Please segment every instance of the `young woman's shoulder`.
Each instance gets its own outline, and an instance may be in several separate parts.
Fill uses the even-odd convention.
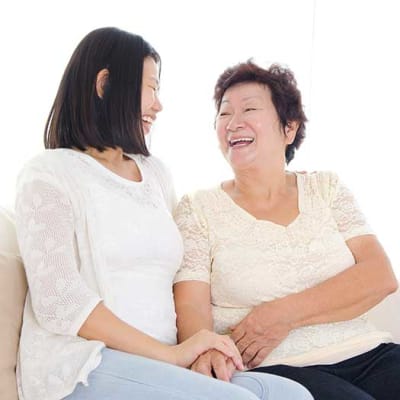
[[[68,167],[70,164],[70,156],[69,152],[74,152],[68,149],[46,149],[27,160],[21,169],[18,176],[18,182],[23,183],[27,181],[37,180],[37,179],[45,181],[57,181],[57,172]]]

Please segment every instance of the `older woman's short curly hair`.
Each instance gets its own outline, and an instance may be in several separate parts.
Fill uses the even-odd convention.
[[[288,163],[294,158],[295,150],[299,148],[305,137],[305,124],[307,121],[303,108],[301,98],[301,94],[298,88],[293,72],[289,69],[277,64],[273,64],[267,70],[255,64],[251,59],[246,62],[240,63],[232,67],[226,69],[220,76],[217,81],[214,92],[214,98],[217,111],[219,111],[224,93],[229,88],[237,84],[245,82],[257,82],[267,86],[271,93],[271,98],[278,115],[282,129],[295,120],[299,125],[295,139],[292,144],[288,145],[285,152],[286,162]]]

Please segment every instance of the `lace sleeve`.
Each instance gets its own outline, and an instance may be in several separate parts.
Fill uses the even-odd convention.
[[[59,334],[76,335],[81,326],[95,306],[101,301],[100,297],[90,290],[79,274],[74,241],[74,224],[72,206],[69,199],[58,186],[55,182],[50,182],[42,173],[40,177],[27,180],[20,179],[16,202],[16,224],[18,241],[27,276],[34,314],[39,324],[48,331]]]
[[[192,203],[189,196],[185,195],[179,203],[174,213],[174,217],[182,236],[184,245],[184,255],[182,264],[175,277],[174,283],[187,280],[197,280],[210,283],[210,273],[211,265],[209,243],[206,223],[202,220],[193,208]]]
[[[325,179],[327,180],[326,187],[327,187],[326,192],[329,197],[329,201],[333,216],[337,224],[339,232],[340,232],[346,241],[357,236],[374,233],[373,232],[367,223],[365,216],[361,211],[357,202],[350,190],[339,180],[336,174],[329,173]]]

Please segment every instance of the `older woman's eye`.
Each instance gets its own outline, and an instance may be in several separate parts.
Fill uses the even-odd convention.
[[[229,115],[229,113],[225,111],[224,112],[220,112],[219,115],[219,117],[223,117]]]
[[[253,107],[247,107],[249,108],[245,108],[245,112],[252,111],[253,111],[257,109]]]

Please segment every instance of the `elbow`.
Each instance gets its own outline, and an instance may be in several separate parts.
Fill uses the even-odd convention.
[[[64,321],[57,319],[53,317],[49,317],[48,315],[44,315],[39,313],[34,313],[35,316],[38,323],[41,328],[51,333],[58,335],[68,335],[75,336],[69,329],[69,324],[68,324]]]
[[[386,279],[382,279],[382,283],[381,288],[383,296],[383,298],[397,291],[399,286],[398,281],[395,276],[392,269],[390,268],[387,275]]]
[[[389,295],[397,291],[399,286],[398,282],[396,278],[393,278],[389,284],[387,286],[387,295]]]
[[[42,302],[36,298],[31,304],[32,313],[38,325],[44,330],[52,334],[61,335],[76,336],[76,332],[74,332],[74,328],[68,316],[64,314],[59,312],[56,307],[44,307]]]
[[[393,293],[397,291],[399,285],[391,265],[390,261],[386,255],[385,257],[378,260],[375,265],[379,266],[377,273],[374,278],[376,284],[379,288],[379,292],[381,293],[382,299]]]

